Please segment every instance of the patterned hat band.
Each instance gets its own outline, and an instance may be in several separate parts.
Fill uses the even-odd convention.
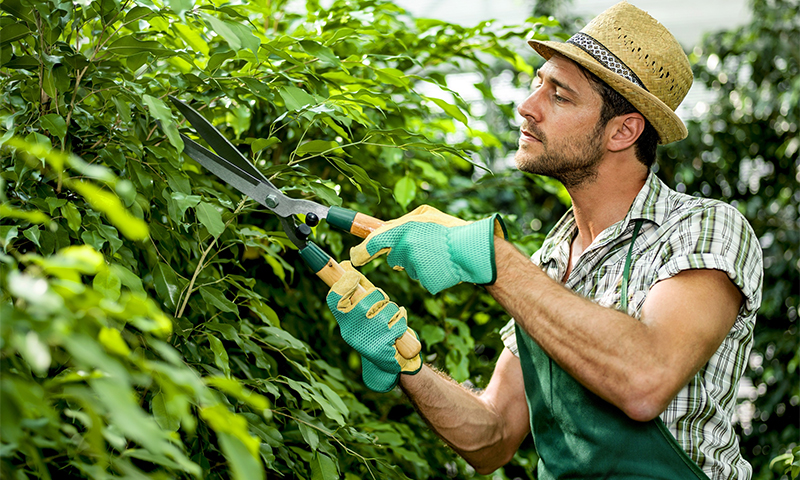
[[[584,33],[580,32],[575,34],[565,42],[575,45],[584,51],[606,68],[628,80],[649,92],[637,75],[621,60],[601,43],[592,37]]]

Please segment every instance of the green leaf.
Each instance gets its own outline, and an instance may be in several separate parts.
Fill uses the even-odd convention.
[[[229,356],[221,341],[213,335],[207,334],[207,338],[209,341],[212,351],[214,354],[214,362],[223,372],[226,377],[230,377],[231,372],[229,362]]]
[[[166,3],[174,13],[178,15],[183,18],[185,12],[190,11],[193,6],[194,0],[166,0]],[[175,25],[181,25],[176,23]]]
[[[206,384],[215,388],[248,404],[257,410],[262,412],[270,408],[270,401],[265,397],[247,389],[235,378],[225,378],[217,376],[204,378]],[[220,341],[209,334],[209,340],[213,338],[222,345]],[[216,350],[214,352],[216,356]]]
[[[209,56],[209,47],[207,42],[202,38],[201,34],[202,30],[196,29],[184,24],[176,22],[171,25],[181,37],[193,50],[206,56]]]
[[[205,202],[201,202],[195,209],[197,214],[197,218],[213,237],[219,237],[225,229],[225,225],[222,219],[220,211],[216,207],[209,203]]]
[[[33,13],[33,9],[26,3],[23,7],[21,0],[5,0],[0,3],[0,9],[19,19],[24,21],[33,26],[36,22]]]
[[[114,328],[102,327],[97,338],[102,346],[110,353],[124,357],[128,357],[131,353],[131,351],[121,335],[120,331]]]
[[[46,271],[60,276],[75,272],[91,275],[95,274],[105,267],[105,260],[102,254],[97,251],[89,245],[73,245],[60,249],[56,255],[45,259],[42,264]]]
[[[268,325],[278,327],[280,326],[280,319],[274,309],[262,301],[257,299],[250,299],[250,308],[255,313]]]
[[[328,415],[330,419],[340,420],[339,424],[344,424],[344,417],[349,416],[349,410],[338,394],[326,384],[319,382],[317,382],[313,385],[320,390],[328,401],[331,407],[329,409],[332,415]]]
[[[279,93],[289,111],[297,111],[302,110],[317,103],[316,99],[305,91],[293,86],[282,87]]]
[[[163,392],[159,392],[153,396],[151,404],[154,419],[161,428],[167,431],[176,432],[180,426],[179,418],[170,414],[166,405],[166,397]]]
[[[162,47],[162,44],[157,41],[142,41],[131,35],[118,38],[110,44],[104,49],[107,56],[112,56],[125,57],[137,55],[148,52],[158,56],[162,56],[173,55],[172,51]]]
[[[409,87],[409,80],[405,78],[405,73],[400,70],[393,68],[375,68],[374,71],[379,81],[400,87]]]
[[[302,422],[298,421],[297,425],[305,442],[307,443],[311,451],[316,451],[319,445],[319,434],[317,430],[313,428]]]
[[[217,434],[220,445],[225,456],[229,463],[235,480],[256,480],[263,479],[265,475],[260,461],[250,453],[244,443],[237,437],[227,433],[222,432]]]
[[[446,113],[460,122],[465,125],[468,125],[468,120],[465,114],[456,106],[449,103],[444,100],[438,98],[432,97],[423,97],[433,102],[438,106],[443,109]]]
[[[162,100],[145,94],[142,99],[148,106],[152,115],[161,122],[161,125],[170,142],[179,152],[183,151],[184,145],[183,141],[180,135],[170,109]]]
[[[380,198],[380,184],[372,180],[364,169],[360,166],[349,164],[344,160],[335,156],[328,156],[326,158],[338,167],[344,172],[352,176],[351,181],[360,189],[361,186],[365,186],[372,187],[374,190],[376,195]]]
[[[312,140],[301,145],[296,149],[296,153],[299,157],[311,153],[318,153],[338,150],[341,151],[338,147],[338,143],[334,141]]]
[[[141,6],[134,6],[131,10],[127,12],[124,23],[132,23],[138,20],[144,19],[154,13],[149,7]]]
[[[18,226],[10,226],[4,225],[6,226],[0,226],[0,241],[1,239],[5,252],[7,249],[7,247],[11,241],[18,237]]]
[[[250,29],[241,24],[229,22],[201,12],[201,16],[210,23],[212,30],[223,37],[234,50],[239,50],[243,47],[251,50],[257,59],[258,50],[261,44],[260,40],[252,33]]]
[[[0,31],[0,46],[4,46],[10,43],[21,39],[32,32],[30,30],[26,25],[19,23],[13,23],[3,27]]]
[[[338,67],[342,64],[339,59],[331,49],[312,40],[302,40],[300,43],[301,47],[309,54],[316,57],[329,66]]]
[[[122,204],[116,195],[100,188],[91,183],[83,181],[70,182],[68,186],[83,196],[93,209],[105,213],[109,221],[130,240],[143,240],[149,237],[149,230],[147,224],[142,220],[131,215],[128,211]]]
[[[421,327],[419,331],[419,335],[421,339],[424,339],[425,346],[429,347],[444,340],[446,336],[446,332],[441,327],[434,325],[426,324]]]
[[[55,84],[55,80],[52,69],[49,68],[44,70],[42,78],[42,89],[46,94],[52,98],[58,98],[58,92]],[[66,124],[64,124],[64,128],[66,131]]]
[[[328,456],[318,451],[317,451],[311,464],[311,480],[338,480],[340,477],[335,462]]]
[[[196,207],[200,202],[202,198],[200,195],[187,195],[180,191],[173,191],[168,199],[168,209],[170,218],[177,222],[184,222],[185,211],[189,208]]]
[[[104,296],[113,300],[117,300],[120,295],[122,282],[115,270],[109,268],[101,271],[93,278],[93,288],[103,294]]]
[[[405,209],[414,199],[416,195],[416,183],[412,177],[406,175],[399,180],[395,185],[394,190],[394,196],[398,203]]]
[[[112,96],[112,101],[116,108],[119,115],[121,121],[126,124],[131,121],[131,110],[130,105],[116,96]]]
[[[311,190],[325,203],[329,205],[341,206],[343,202],[341,197],[339,197],[335,190],[326,185],[321,182],[313,182],[308,184]]]
[[[41,211],[35,210],[28,211],[19,209],[4,203],[0,205],[0,218],[17,218],[31,223],[38,224],[46,223],[50,220],[48,216]]]
[[[109,268],[120,280],[121,285],[128,287],[132,292],[145,293],[141,279],[130,270],[122,265],[116,264],[110,264]]]
[[[67,200],[62,198],[48,197],[46,200],[49,210],[49,215],[53,215],[55,210],[67,204]]]
[[[276,258],[270,255],[265,255],[267,256],[262,257],[272,268],[274,274],[283,281],[285,281],[286,277],[285,269],[281,262]]]
[[[232,468],[238,468],[233,465],[239,463],[239,472],[234,471],[235,478],[260,478],[264,475],[257,458],[260,441],[249,433],[247,421],[243,416],[232,413],[223,404],[217,404],[200,410],[200,415],[215,432],[220,440],[223,436],[231,440],[236,440],[238,443],[233,450],[227,448],[225,444],[221,442],[225,456],[232,464]],[[251,471],[249,465],[248,457],[256,462],[257,470]],[[250,476],[241,477],[240,474],[249,474]],[[253,476],[254,472],[259,475]],[[228,447],[233,446],[228,443]]]
[[[220,67],[226,60],[233,58],[236,56],[235,52],[229,50],[222,52],[217,52],[211,55],[207,67],[208,71],[213,71]]]
[[[119,238],[117,229],[111,226],[107,225],[98,225],[97,230],[100,235],[109,242],[111,249],[112,254],[117,252],[122,245],[123,245],[123,241]]]
[[[101,402],[108,411],[114,428],[112,429],[139,443],[154,455],[164,455],[173,459],[189,472],[199,476],[201,471],[196,464],[188,460],[181,450],[172,444],[166,432],[160,429],[154,419],[143,411],[136,400],[131,389],[120,383],[122,379],[105,377],[91,380],[91,385]],[[72,348],[72,352],[79,351]]]
[[[221,310],[238,314],[238,308],[234,303],[227,299],[221,291],[211,287],[201,287],[200,290],[201,295],[206,302]]]
[[[25,237],[33,242],[37,247],[42,248],[39,240],[41,232],[38,226],[34,226],[27,229],[22,233]]]
[[[280,139],[276,137],[271,137],[266,139],[262,138],[257,139],[251,144],[251,148],[254,153],[256,153],[275,144],[280,143]]]
[[[173,310],[177,304],[180,293],[180,289],[177,277],[171,267],[159,261],[153,274],[154,286],[160,298],[165,301],[167,306]]]
[[[38,68],[40,64],[36,57],[29,55],[20,55],[22,56],[17,56],[2,65],[3,68],[12,69],[30,70],[34,70]]]

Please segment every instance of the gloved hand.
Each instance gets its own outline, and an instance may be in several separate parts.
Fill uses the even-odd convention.
[[[393,344],[408,330],[406,309],[390,301],[384,292],[373,285],[348,262],[341,262],[341,266],[346,272],[331,288],[327,297],[327,304],[337,320],[344,340],[362,355],[362,377],[368,388],[378,392],[388,392],[398,383],[400,373],[415,375],[421,368],[422,364],[419,354],[409,360],[401,356]],[[360,284],[366,291],[365,296],[356,302],[351,302]]]
[[[370,234],[366,240],[351,250],[352,265],[360,266],[383,254],[388,252],[387,261],[396,270],[406,270],[411,278],[418,279],[429,292],[434,294],[462,282],[481,284],[492,284],[496,279],[494,240],[495,235],[506,238],[505,226],[499,214],[495,214],[485,219],[470,223],[443,213],[432,207],[424,205],[397,219],[390,221]]]

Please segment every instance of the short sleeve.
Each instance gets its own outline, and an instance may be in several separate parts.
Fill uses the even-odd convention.
[[[763,278],[763,264],[761,248],[752,229],[742,214],[733,207],[721,202],[715,202],[693,210],[679,221],[671,234],[663,251],[668,252],[669,257],[657,271],[657,281],[667,279],[685,270],[694,269],[713,269],[724,271],[745,297],[743,317],[749,317],[759,308],[761,301],[761,290]]]
[[[512,318],[505,326],[501,328],[500,333],[501,338],[506,348],[508,348],[515,356],[519,357],[517,342],[515,331],[515,322]]]

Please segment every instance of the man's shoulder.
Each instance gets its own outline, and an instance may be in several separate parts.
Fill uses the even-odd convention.
[[[690,195],[671,190],[666,197],[664,206],[667,210],[663,224],[667,226],[692,220],[700,222],[701,226],[713,227],[720,224],[724,224],[737,230],[745,230],[747,234],[753,234],[752,228],[743,214],[734,205],[720,200]]]

